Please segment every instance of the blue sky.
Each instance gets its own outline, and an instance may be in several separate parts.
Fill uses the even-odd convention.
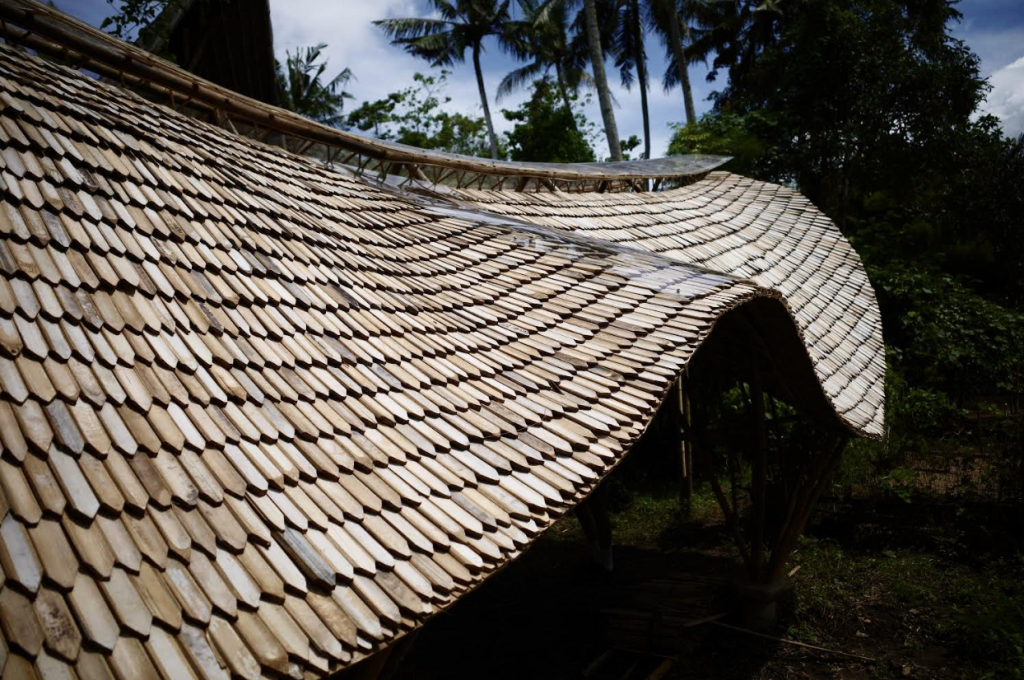
[[[326,42],[330,74],[345,67],[351,68],[357,78],[348,88],[358,101],[377,99],[411,84],[414,72],[427,70],[427,64],[390,45],[378,29],[369,22],[378,18],[427,15],[426,2],[415,0],[270,0],[275,36],[275,50],[280,57],[294,47]],[[993,85],[986,110],[1000,117],[1007,134],[1024,133],[1024,3],[1020,0],[963,0],[959,7],[965,19],[953,28],[954,35],[965,40],[981,59],[983,73]],[[666,64],[660,46],[652,36],[651,53],[652,88],[650,93],[652,150],[654,156],[664,155],[671,133],[669,123],[684,119],[681,91],[663,92],[659,80]],[[527,96],[524,92],[493,103],[499,81],[516,63],[492,44],[483,59],[483,70],[497,130],[501,132],[512,127],[499,112],[500,108],[513,108]],[[447,94],[452,97],[452,110],[480,113],[480,104],[472,68],[468,63],[454,68]],[[638,91],[624,91],[615,75],[616,116],[621,138],[642,133]],[[56,7],[96,26],[113,11],[107,0],[56,0]],[[696,64],[690,71],[698,113],[708,110],[707,95],[720,84],[706,82],[707,68]],[[600,114],[595,102],[584,111],[591,120],[600,123]],[[603,137],[596,146],[599,153],[607,151]]]

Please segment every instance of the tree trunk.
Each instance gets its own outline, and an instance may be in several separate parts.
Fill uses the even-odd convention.
[[[556,72],[557,84],[564,107],[569,117],[573,130],[577,130],[577,126],[568,94],[565,84],[562,69],[560,65],[556,63],[555,68]]]
[[[685,57],[681,28],[682,24],[679,17],[675,0],[667,0],[667,6],[669,17],[669,24],[671,48],[675,57],[680,81],[683,94],[687,124],[692,126],[696,121],[696,117],[688,71],[688,66]]]
[[[498,150],[497,139],[494,130],[480,62],[480,45],[478,43],[473,46],[473,60],[479,92],[483,109],[484,116],[489,138],[491,158],[498,159]]]
[[[604,66],[604,59],[598,23],[595,0],[584,0],[585,25],[595,83],[598,93],[599,102],[612,161],[622,161],[622,156],[612,103]]]
[[[644,158],[651,158],[650,126],[647,93],[647,77],[645,59],[643,48],[643,32],[640,19],[640,10],[638,0],[631,0],[631,6],[633,23],[634,41],[636,48],[635,60],[640,91],[643,123],[644,145]]]

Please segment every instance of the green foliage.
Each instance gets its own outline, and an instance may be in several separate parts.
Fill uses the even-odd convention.
[[[515,123],[514,129],[507,133],[508,150],[512,160],[535,162],[591,162],[595,160],[595,155],[590,143],[593,133],[593,125],[580,113],[574,114],[563,105],[551,80],[546,77],[535,81],[533,95],[517,109],[501,111],[506,119]],[[576,102],[576,96],[570,95],[570,102]]]
[[[884,226],[861,230],[854,241],[867,262],[882,312],[888,346],[887,409],[888,436],[883,444],[865,444],[864,449],[873,462],[878,487],[909,500],[919,480],[903,467],[914,462],[932,468],[948,468],[982,448],[989,454],[983,474],[988,483],[1012,496],[1021,492],[1021,414],[1002,403],[1020,392],[1024,374],[1024,315],[1016,310],[986,298],[958,278],[935,267],[903,257],[886,262],[883,252],[897,249]],[[946,496],[974,492],[975,479],[968,477],[947,482]],[[974,413],[991,409],[994,420],[983,429]]]
[[[408,53],[426,60],[434,67],[451,66],[464,61],[466,50],[471,51],[492,158],[500,158],[497,138],[494,132],[480,61],[484,40],[492,36],[504,39],[510,17],[509,8],[510,0],[429,0],[429,5],[435,15],[428,18],[398,18],[373,21],[392,40],[392,44],[403,47]]]
[[[858,634],[870,640],[894,635],[893,647],[909,650],[891,659],[882,658],[876,669],[877,677],[901,677],[914,668],[903,659],[925,649],[948,651],[943,678],[1023,678],[1024,668],[1024,561],[1020,555],[1011,558],[985,560],[975,567],[939,557],[929,552],[914,552],[901,548],[855,552],[832,540],[804,539],[792,560],[801,566],[796,610],[787,635],[812,644],[845,646]],[[912,677],[934,677],[919,674],[936,669],[918,668]]]
[[[1018,390],[1021,377],[1021,364],[1024,359],[1024,315],[982,297],[951,275],[898,259],[879,265],[871,264],[875,259],[872,244],[861,249],[868,263],[868,270],[883,310],[883,321],[888,341],[894,348],[890,355],[910,383],[929,386],[947,393],[958,403],[964,403],[969,396]],[[858,238],[854,244],[864,243],[867,239]]]
[[[518,0],[519,8],[523,18],[506,22],[502,30],[502,40],[504,48],[525,64],[506,75],[502,80],[497,91],[498,99],[534,82],[539,77],[545,77],[553,71],[565,107],[571,109],[570,94],[574,97],[578,94],[581,84],[592,84],[592,80],[586,69],[587,51],[585,42],[572,26],[573,14],[569,2],[544,0]]]
[[[794,0],[783,2],[744,1],[695,4],[693,58],[713,58],[713,69],[729,73],[729,83],[714,95],[715,110],[692,127],[676,126],[669,152],[732,154],[730,169],[757,178],[796,186],[837,223],[861,255],[879,299],[888,352],[886,442],[856,444],[840,475],[847,489],[869,482],[907,499],[915,482],[910,459],[957,455],[992,444],[1000,474],[1021,490],[1020,412],[1011,407],[1021,394],[1024,353],[1024,236],[1019,223],[1024,211],[1024,138],[1007,139],[992,119],[975,115],[987,89],[974,54],[949,32],[959,15],[952,1]],[[984,434],[966,416],[967,409],[997,413],[1001,419]]]
[[[642,144],[641,139],[635,134],[626,139],[620,139],[620,147],[622,154],[622,160],[631,160],[631,152]]]
[[[128,41],[137,36],[143,44],[166,37],[169,27],[166,22],[156,22],[157,19],[165,9],[173,9],[181,6],[181,0],[107,0],[108,5],[116,9],[114,13],[103,20],[100,27],[119,39]]]
[[[694,48],[715,50],[714,67],[729,71],[729,84],[714,95],[716,122],[703,121],[700,127],[714,139],[732,142],[737,156],[754,158],[741,166],[759,178],[795,185],[837,222],[846,235],[855,235],[881,213],[885,219],[888,239],[911,247],[913,265],[922,252],[932,253],[947,273],[972,277],[980,290],[1020,304],[1024,297],[1024,237],[1018,227],[1024,204],[1024,140],[1003,138],[994,120],[975,114],[988,89],[979,72],[977,58],[962,41],[952,38],[949,25],[960,17],[951,2],[940,0],[923,4],[912,0],[799,0],[771,5],[764,12],[760,1],[746,0],[736,3],[706,3],[697,14],[700,26]]]
[[[735,40],[749,47],[760,40],[760,49],[730,51],[729,85],[715,94],[716,110],[742,115],[757,111],[770,112],[774,125],[757,129],[772,155],[761,169],[771,180],[796,183],[808,197],[841,222],[856,208],[865,191],[883,189],[903,199],[917,191],[930,163],[940,162],[955,138],[971,128],[970,118],[986,92],[975,55],[960,41],[950,37],[945,22],[959,16],[947,1],[931,3],[925,8],[911,1],[869,0],[797,0],[777,12],[751,12]]]
[[[451,98],[443,94],[448,82],[449,71],[441,71],[439,75],[415,74],[413,86],[392,93],[382,99],[372,102],[364,102],[347,116],[347,125],[372,134],[378,138],[391,140],[417,147],[476,156],[487,156],[490,152],[484,119],[444,110]]]
[[[766,156],[766,146],[757,130],[771,126],[770,113],[753,112],[745,116],[728,113],[706,114],[694,125],[686,125],[679,123],[670,123],[673,133],[667,153],[671,155],[684,154],[708,154],[733,156],[726,169],[747,176],[760,175],[758,163]]]
[[[354,98],[344,88],[354,76],[349,68],[345,68],[327,83],[322,82],[327,66],[327,60],[320,61],[323,51],[327,46],[323,42],[315,46],[296,48],[294,53],[288,51],[284,70],[279,62],[275,62],[278,97],[281,106],[325,125],[340,126],[343,120],[342,113],[345,100]]]
[[[1000,572],[1018,570],[1024,565],[1024,558],[1018,554],[1014,559],[1003,560],[981,574],[965,574],[956,570],[951,580],[954,585],[951,616],[939,626],[939,633],[950,640],[955,653],[984,669],[978,677],[1024,679],[1024,585],[1019,581],[1015,583],[1000,577]]]
[[[430,0],[429,5],[437,16],[426,18],[399,18],[374,21],[394,43],[415,56],[428,60],[432,66],[450,66],[464,61],[466,50],[479,50],[483,39],[488,36],[503,34],[506,24],[509,20],[509,0]]]

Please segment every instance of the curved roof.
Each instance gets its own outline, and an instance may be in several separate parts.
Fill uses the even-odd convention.
[[[57,674],[72,666],[80,677],[195,677],[324,676],[374,652],[448,605],[521,552],[535,536],[586,494],[637,440],[677,375],[723,314],[754,308],[795,328],[779,293],[748,280],[551,228],[429,207],[193,119],[77,73],[0,45],[0,664],[14,677]]]
[[[443,195],[466,207],[668,256],[673,260],[748,279],[778,292],[791,308],[821,384],[831,404],[856,433],[878,437],[883,433],[885,356],[880,314],[873,290],[858,255],[833,223],[804,197],[789,188],[718,171],[683,188],[651,193],[581,193],[460,190]]]

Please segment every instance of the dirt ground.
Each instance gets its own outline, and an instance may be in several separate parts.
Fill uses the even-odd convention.
[[[736,561],[714,516],[697,521],[669,521],[649,536],[626,533],[627,544],[616,545],[614,574],[596,572],[586,566],[586,551],[569,519],[558,524],[521,558],[425,626],[396,677],[402,680],[496,679],[679,680],[718,678],[725,680],[916,678],[1021,678],[1024,671],[1024,562],[1018,554],[978,556],[978,547],[960,545],[955,529],[934,526],[894,532],[882,525],[842,519],[817,526],[794,555],[796,599],[774,633],[780,637],[873,659],[869,661],[758,638],[709,623],[686,629],[674,649],[637,652],[615,649],[611,611],[629,601],[643,584],[683,573],[727,577],[735,572]],[[724,612],[733,605],[728,598],[716,600],[713,608]]]

